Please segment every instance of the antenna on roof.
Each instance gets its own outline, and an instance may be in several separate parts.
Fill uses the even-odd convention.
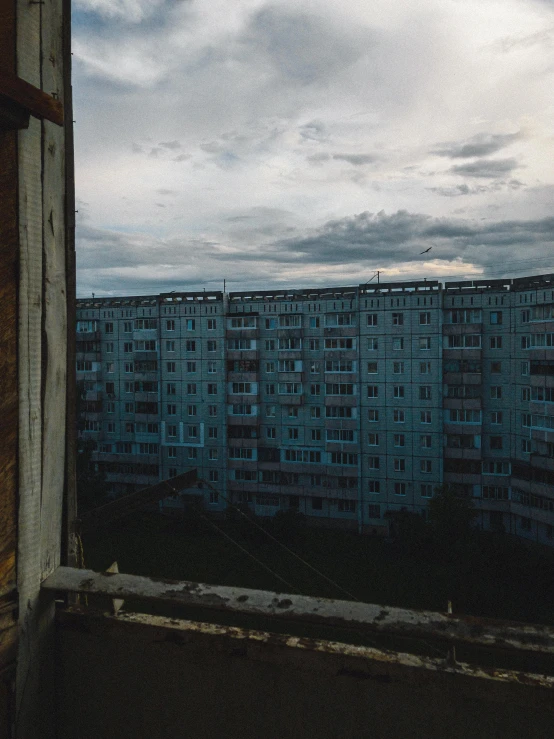
[[[380,279],[379,280],[380,275],[380,272],[381,271],[377,270],[370,279],[364,284],[369,284],[376,276],[377,278],[377,282],[379,285]]]

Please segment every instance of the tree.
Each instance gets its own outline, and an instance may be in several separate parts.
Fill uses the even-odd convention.
[[[461,542],[467,542],[471,537],[473,521],[477,514],[470,497],[458,494],[452,486],[446,484],[435,490],[435,496],[429,501],[429,521],[438,539],[447,545],[454,545]]]

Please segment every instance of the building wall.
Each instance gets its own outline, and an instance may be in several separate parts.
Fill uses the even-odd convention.
[[[554,366],[553,346],[554,302],[551,275],[516,280],[440,283],[431,281],[380,284],[288,292],[198,293],[78,301],[77,378],[87,384],[83,397],[98,403],[84,408],[81,435],[97,442],[96,462],[105,468],[112,493],[119,494],[195,467],[208,483],[203,492],[207,507],[223,511],[227,500],[248,504],[260,515],[272,515],[279,510],[295,508],[321,523],[381,533],[388,530],[387,512],[404,509],[424,515],[436,488],[446,482],[474,499],[482,527],[507,530],[545,543],[552,543],[554,464]]]

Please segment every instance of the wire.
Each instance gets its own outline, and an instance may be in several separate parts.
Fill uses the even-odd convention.
[[[235,546],[252,559],[260,566],[296,593],[301,594],[297,588],[278,574],[254,555],[246,549],[204,514],[197,506],[193,506],[199,516],[215,529],[223,536],[234,544]]]
[[[209,483],[203,480],[198,480],[212,489],[220,495],[230,507],[237,511],[240,515],[265,534],[270,539],[307,567],[351,599],[358,602],[362,601],[335,581],[327,576],[296,553],[275,537],[268,531],[254,520],[248,516],[238,507],[231,502],[228,497],[218,491]]]

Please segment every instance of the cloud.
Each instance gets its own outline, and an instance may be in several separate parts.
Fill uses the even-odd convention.
[[[175,196],[179,194],[178,191],[165,188],[158,188],[156,191],[157,194],[164,196]]]
[[[424,214],[399,211],[391,214],[366,212],[328,222],[319,228],[280,239],[278,225],[286,223],[287,214],[278,212],[236,214],[232,219],[234,240],[224,243],[216,238],[187,239],[180,236],[162,239],[142,234],[114,232],[83,225],[78,230],[80,291],[101,293],[108,281],[119,286],[119,293],[139,292],[148,280],[154,293],[163,284],[202,285],[228,279],[236,291],[256,285],[270,289],[284,283],[299,287],[315,284],[358,284],[363,274],[375,269],[384,270],[383,279],[412,279],[416,277],[444,275],[509,275],[516,271],[552,270],[551,250],[554,246],[554,217],[522,221],[507,220],[486,223],[471,219],[434,217]],[[253,219],[263,231],[266,223],[273,223],[274,229],[267,229],[267,237],[246,248],[242,240],[242,226]],[[432,245],[433,251],[422,257],[419,252]],[[526,261],[520,260],[524,248]]]
[[[492,192],[498,192],[504,190],[516,190],[525,187],[524,183],[516,179],[511,179],[506,181],[499,180],[495,181],[488,185],[475,185],[461,184],[453,186],[444,186],[428,188],[430,191],[445,197],[456,197],[470,195],[483,195]]]
[[[157,145],[159,146],[168,149],[172,150],[179,149],[181,146],[180,142],[176,140],[165,142],[161,142]]]
[[[347,162],[355,166],[360,166],[366,164],[375,162],[377,159],[374,155],[360,154],[333,154],[333,159],[338,160],[342,160]]]
[[[482,157],[496,152],[523,137],[520,131],[512,134],[478,134],[464,141],[439,144],[431,153],[441,156],[453,158],[461,158]]]
[[[461,165],[451,166],[449,172],[469,177],[488,178],[496,178],[505,176],[510,173],[519,166],[516,159],[511,158],[507,159],[496,160],[486,159],[481,159]]]

